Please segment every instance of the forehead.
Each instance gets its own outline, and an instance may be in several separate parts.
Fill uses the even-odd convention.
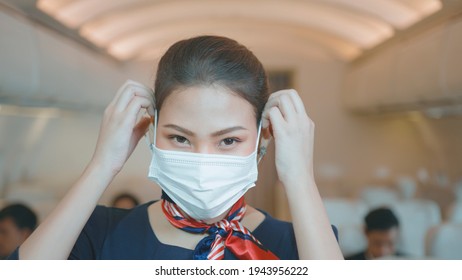
[[[188,123],[192,122],[208,124],[216,122],[224,123],[228,125],[235,125],[238,123],[242,125],[247,122],[255,124],[256,118],[253,106],[249,102],[239,95],[231,91],[224,87],[217,85],[212,85],[208,86],[198,86],[183,88],[173,91],[165,100],[159,113],[159,121],[164,122],[171,121],[175,122]]]
[[[368,237],[373,239],[382,240],[394,240],[398,238],[398,229],[395,227],[392,228],[388,230],[372,230],[368,232]]]
[[[5,230],[13,230],[13,229],[17,230],[18,228],[16,224],[12,218],[10,217],[5,217],[1,219],[0,220],[0,229]]]

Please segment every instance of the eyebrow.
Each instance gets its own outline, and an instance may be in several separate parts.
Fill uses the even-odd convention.
[[[241,130],[247,130],[247,129],[241,126],[235,126],[233,127],[232,127],[215,132],[211,134],[214,137],[223,135],[234,131]]]
[[[190,136],[194,136],[195,134],[191,131],[187,129],[181,127],[173,124],[167,124],[163,126],[166,128],[171,128],[178,131]]]
[[[215,137],[223,135],[234,131],[241,130],[247,130],[247,129],[241,126],[235,126],[233,127],[228,128],[221,130],[220,130],[211,134],[211,136]],[[194,136],[195,134],[191,131],[185,128],[183,128],[177,125],[171,124],[165,124],[164,127],[173,129],[183,133],[190,136]]]

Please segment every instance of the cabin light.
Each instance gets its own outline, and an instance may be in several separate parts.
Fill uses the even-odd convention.
[[[77,31],[79,35],[98,47],[104,49],[111,55],[120,60],[139,59],[152,59],[150,49],[154,49],[151,53],[157,56],[159,45],[172,38],[172,34],[180,34],[191,37],[192,35],[206,31],[224,33],[231,24],[225,22],[232,16],[237,16],[241,19],[251,19],[255,22],[271,22],[289,26],[302,26],[305,33],[323,34],[320,36],[311,36],[312,41],[322,44],[331,41],[324,47],[346,60],[354,59],[365,51],[373,48],[394,36],[397,30],[403,30],[442,9],[443,5],[440,0],[338,0],[273,2],[269,5],[263,5],[258,1],[226,1],[218,3],[212,0],[195,2],[189,1],[180,4],[173,1],[161,1],[157,3],[141,0],[37,0],[36,5],[37,9],[49,15],[70,29]],[[342,48],[336,41],[340,41],[352,50]],[[221,20],[212,21],[214,17]],[[222,23],[218,27],[215,23]],[[202,8],[207,4],[207,9]]]

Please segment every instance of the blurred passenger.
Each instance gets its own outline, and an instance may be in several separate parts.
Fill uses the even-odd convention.
[[[348,260],[364,260],[382,258],[389,256],[401,256],[402,254],[397,251],[396,246],[398,242],[399,228],[399,223],[397,218],[391,210],[387,208],[379,208],[369,212],[365,218],[365,233],[367,240],[367,248],[363,251],[345,258]]]
[[[122,193],[115,197],[112,202],[112,207],[126,209],[130,209],[136,207],[138,204],[139,206],[139,200],[135,197],[132,195],[128,193]]]
[[[0,211],[0,259],[4,259],[7,257],[30,236],[37,224],[37,215],[29,208],[21,204],[13,204],[6,207]]]

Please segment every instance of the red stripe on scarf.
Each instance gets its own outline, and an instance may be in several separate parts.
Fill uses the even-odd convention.
[[[275,260],[279,258],[270,251],[264,248],[262,244],[254,237],[248,229],[243,226],[240,222],[245,214],[246,204],[243,196],[232,206],[228,214],[224,219],[213,224],[207,224],[201,221],[196,220],[188,216],[183,215],[179,207],[175,204],[165,200],[162,201],[162,209],[166,217],[172,225],[182,230],[192,233],[205,233],[214,226],[226,230],[226,234],[223,238],[220,234],[215,233],[214,241],[211,245],[209,254],[207,255],[207,259],[223,259],[225,246],[239,259],[256,260]],[[247,237],[245,239],[238,235],[234,235],[233,233],[239,232]],[[235,218],[230,216],[237,211]],[[193,231],[193,229],[199,229],[199,231]]]

